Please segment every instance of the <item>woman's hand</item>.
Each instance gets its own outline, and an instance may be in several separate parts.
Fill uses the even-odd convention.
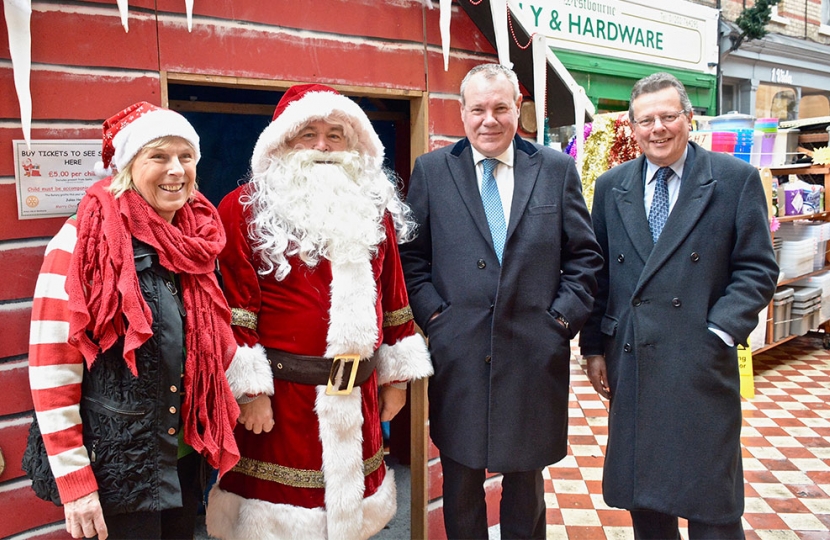
[[[239,423],[244,425],[246,429],[257,434],[264,432],[270,432],[274,426],[273,414],[270,397],[264,394],[262,394],[249,403],[240,405],[240,414],[238,420]]]
[[[97,491],[96,491],[75,500],[64,504],[66,523],[66,530],[74,538],[94,538],[97,534],[98,540],[106,540],[108,533]]]
[[[391,421],[400,411],[406,403],[407,393],[406,389],[400,389],[393,386],[384,386],[380,388],[379,401],[380,418],[381,422]]]

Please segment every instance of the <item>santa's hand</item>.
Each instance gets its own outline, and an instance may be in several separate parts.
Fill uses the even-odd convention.
[[[244,404],[240,404],[240,414],[238,420],[239,423],[244,425],[246,429],[257,434],[264,432],[270,432],[274,426],[273,414],[270,397],[264,394],[258,396],[251,402]]]
[[[93,538],[97,536],[99,540],[106,540],[108,533],[97,491],[95,491],[78,499],[68,502],[64,505],[65,515],[66,530],[74,538]]]
[[[379,399],[380,421],[385,422],[391,421],[400,411],[406,403],[407,393],[405,388],[401,389],[393,386],[383,386],[380,390]]]

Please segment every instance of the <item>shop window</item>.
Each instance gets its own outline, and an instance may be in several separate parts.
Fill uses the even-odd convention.
[[[789,87],[761,84],[758,88],[756,94],[756,103],[755,114],[756,118],[777,118],[780,120],[795,120],[797,117],[797,109],[798,101],[796,91]]]
[[[819,32],[821,34],[830,35],[830,0],[821,0],[821,10]]]
[[[830,101],[826,95],[806,95],[801,98],[798,109],[799,113],[798,118],[812,118],[830,116]]]

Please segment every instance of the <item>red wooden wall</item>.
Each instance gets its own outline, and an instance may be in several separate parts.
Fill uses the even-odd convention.
[[[161,103],[161,71],[428,91],[430,148],[446,145],[463,136],[457,97],[461,77],[475,64],[497,60],[491,46],[459,6],[453,5],[450,70],[444,71],[440,40],[438,3],[428,10],[419,0],[340,0],[244,2],[229,0],[194,0],[193,31],[187,31],[183,0],[131,0],[128,34],[122,28],[115,0],[84,0],[72,3],[57,1],[33,5],[31,90],[33,101],[33,139],[86,139],[99,137],[102,120],[137,100]],[[28,328],[34,284],[47,241],[61,226],[63,218],[17,220],[12,140],[22,138],[5,23],[0,23],[0,260],[0,446],[7,465],[0,477],[0,499],[4,510],[0,525],[0,538],[22,533],[30,537],[68,537],[61,527],[62,510],[34,497],[19,467],[32,408],[27,375]],[[430,538],[442,538],[440,464],[433,446],[430,464]],[[488,485],[488,498],[497,501],[499,484],[496,477]]]

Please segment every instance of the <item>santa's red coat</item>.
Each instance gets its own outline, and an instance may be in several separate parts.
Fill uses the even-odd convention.
[[[382,462],[382,439],[378,408],[378,384],[429,376],[431,370],[427,350],[412,321],[391,216],[384,215],[386,238],[364,264],[332,265],[324,258],[312,269],[296,258],[289,258],[291,272],[280,282],[273,273],[260,275],[261,261],[253,252],[250,237],[250,209],[239,201],[250,186],[242,186],[226,197],[218,208],[229,239],[220,261],[227,300],[241,324],[233,326],[239,346],[252,348],[254,361],[262,363],[257,345],[303,355],[325,356],[328,350],[348,348],[355,341],[367,350],[379,349],[379,369],[349,396],[326,396],[323,388],[280,380],[250,381],[252,390],[260,390],[273,381],[272,407],[276,426],[268,433],[255,434],[240,425],[235,432],[242,457],[240,465],[222,477],[212,494],[208,508],[208,533],[221,537],[367,538],[382,528],[395,513],[394,481]],[[325,487],[308,487],[323,471]],[[250,379],[262,378],[267,373],[260,368]],[[246,382],[231,380],[232,388],[244,387]],[[251,474],[251,464],[259,471]]]

